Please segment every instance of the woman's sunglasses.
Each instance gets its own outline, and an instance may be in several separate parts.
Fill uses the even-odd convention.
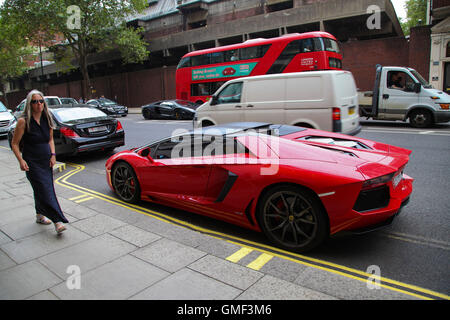
[[[39,102],[39,103],[43,104],[44,102],[44,100],[42,99],[38,100],[31,100],[31,104],[35,104]]]

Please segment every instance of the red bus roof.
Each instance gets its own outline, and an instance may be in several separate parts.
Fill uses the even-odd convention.
[[[286,41],[286,39],[294,40],[315,37],[326,37],[335,40],[337,39],[329,33],[320,31],[313,31],[315,32],[295,33],[287,34],[282,36],[271,38],[260,38],[252,39],[245,41],[241,43],[223,46],[205,49],[190,52],[184,55],[183,58],[186,57],[194,56],[203,54],[223,51],[260,45],[268,44],[280,41]]]

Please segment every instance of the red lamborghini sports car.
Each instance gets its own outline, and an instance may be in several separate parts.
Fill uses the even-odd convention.
[[[222,125],[201,128],[136,148],[115,154],[106,162],[107,182],[121,200],[132,203],[141,200],[149,201],[208,216],[262,232],[276,245],[291,251],[304,252],[318,246],[330,235],[341,231],[366,232],[391,223],[402,207],[408,202],[412,189],[413,179],[402,172],[409,161],[410,150],[351,136],[307,128],[261,123],[231,123]]]

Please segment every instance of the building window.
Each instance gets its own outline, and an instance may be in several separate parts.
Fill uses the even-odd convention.
[[[450,57],[450,40],[447,44],[446,49],[446,57]]]

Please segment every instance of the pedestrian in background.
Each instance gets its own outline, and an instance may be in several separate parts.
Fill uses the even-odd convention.
[[[42,224],[49,224],[54,223],[56,232],[59,234],[66,229],[63,223],[68,223],[58,203],[54,188],[53,177],[53,167],[56,162],[56,157],[53,136],[54,123],[50,114],[42,93],[36,90],[33,90],[27,95],[25,109],[17,123],[11,145],[14,153],[20,165],[20,169],[26,172],[26,176],[30,183],[33,189],[36,213],[36,222]],[[23,150],[21,147],[23,142]]]

